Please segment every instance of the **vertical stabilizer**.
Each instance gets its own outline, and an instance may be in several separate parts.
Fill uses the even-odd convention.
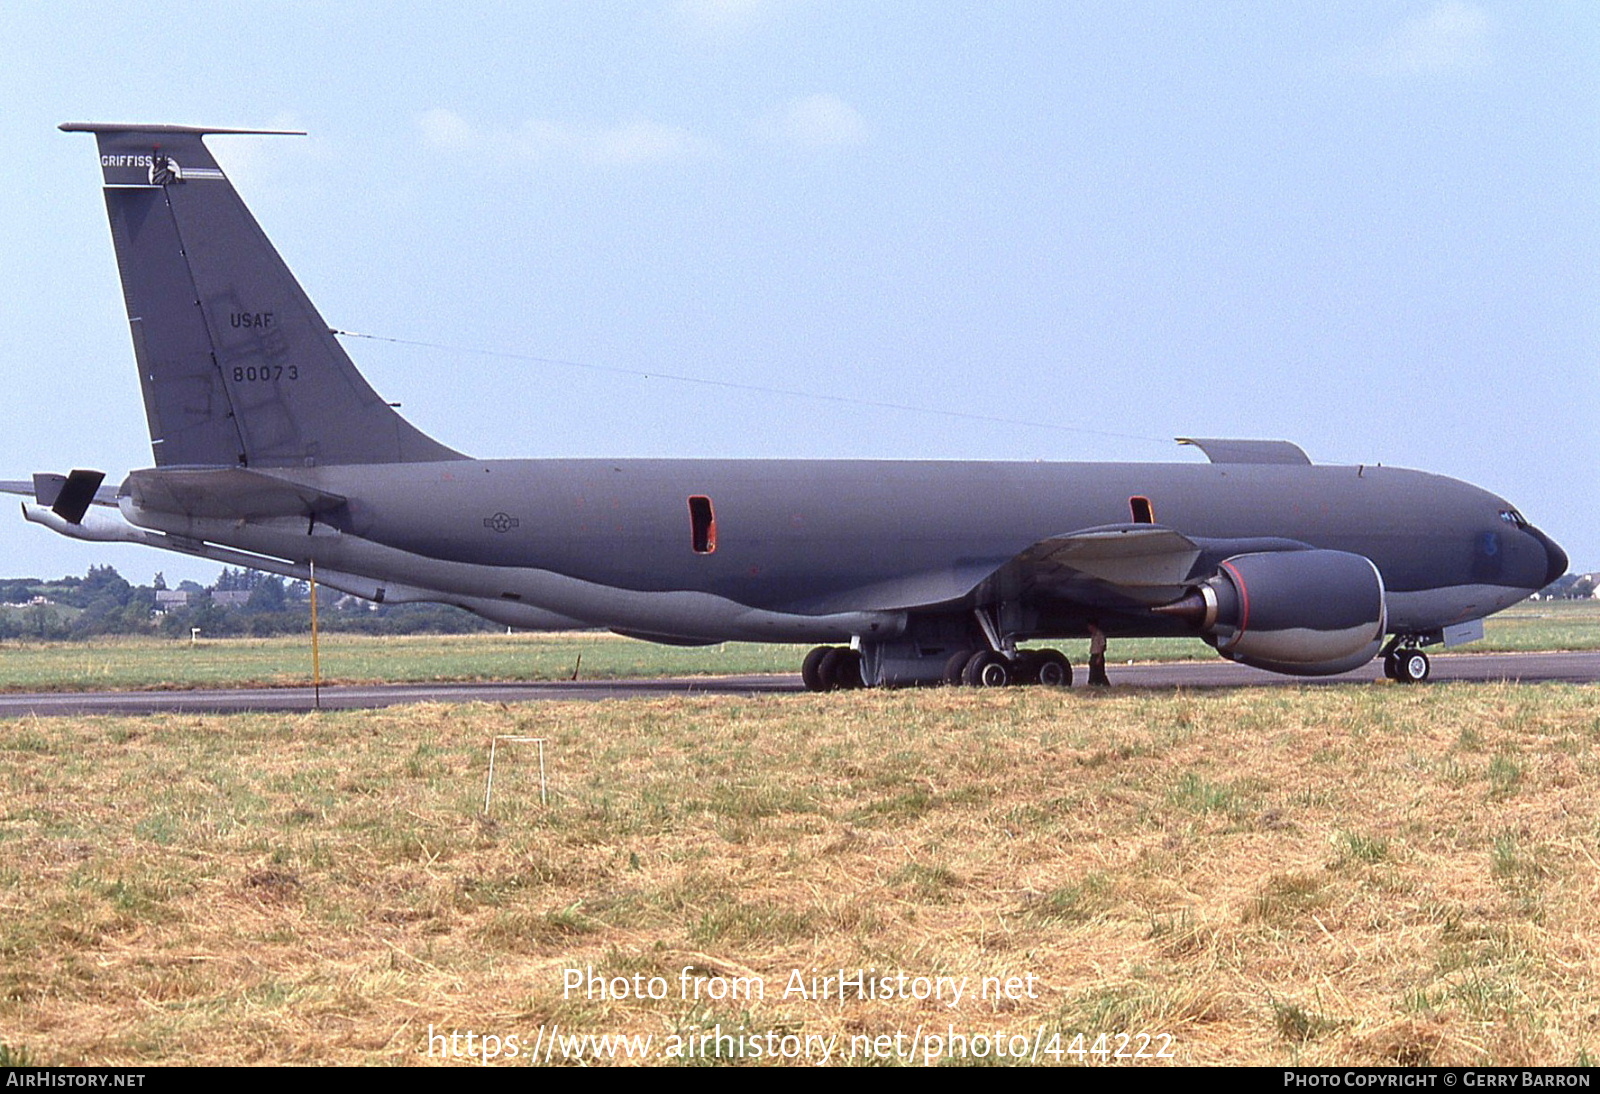
[[[447,460],[463,457],[417,430],[374,392],[352,363],[203,144],[205,134],[264,132],[175,126],[66,123],[61,129],[95,133],[104,177],[105,195],[157,466],[289,467]]]

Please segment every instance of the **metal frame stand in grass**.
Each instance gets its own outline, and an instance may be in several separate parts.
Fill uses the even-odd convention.
[[[512,743],[536,743],[538,752],[540,797],[541,805],[548,805],[546,778],[544,745],[547,738],[510,735],[496,735],[491,742],[491,752],[486,783],[485,802],[483,812],[485,816],[489,816],[496,754],[498,743],[503,740]]]

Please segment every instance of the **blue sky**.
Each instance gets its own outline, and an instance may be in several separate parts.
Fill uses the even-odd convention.
[[[1175,435],[1291,438],[1319,462],[1379,462],[1437,471],[1503,493],[1568,548],[1576,569],[1600,569],[1595,453],[1600,322],[1600,8],[1577,2],[883,4],[796,0],[655,0],[637,3],[377,4],[11,4],[0,15],[6,202],[0,319],[9,372],[0,477],[85,466],[120,475],[151,460],[90,138],[54,131],[61,120],[113,120],[306,129],[304,138],[211,138],[213,150],[332,326],[448,348],[346,343],[377,389],[442,441],[480,456],[803,456],[1058,460],[1194,460]],[[214,576],[215,568],[132,547],[74,545],[14,517],[0,522],[0,574],[52,576],[108,561],[132,579]],[[811,400],[747,387],[813,392]]]

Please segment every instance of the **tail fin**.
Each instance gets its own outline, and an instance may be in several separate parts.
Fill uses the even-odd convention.
[[[284,467],[449,460],[464,457],[420,432],[381,399],[363,379],[207,150],[202,139],[207,134],[265,132],[172,126],[65,123],[60,129],[96,134],[107,204],[157,466]]]

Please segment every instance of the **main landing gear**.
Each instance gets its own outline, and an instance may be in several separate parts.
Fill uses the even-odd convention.
[[[1420,648],[1400,645],[1400,640],[1397,636],[1383,652],[1383,667],[1386,678],[1405,684],[1423,683],[1428,679],[1431,671],[1430,659]]]
[[[811,650],[802,663],[801,672],[805,687],[810,691],[852,690],[863,687],[862,660],[860,653],[847,647],[822,646]]]
[[[1017,651],[1013,657],[991,650],[981,650],[971,654],[963,653],[952,656],[946,665],[945,680],[947,684],[974,687],[1002,687],[1016,684],[1055,687],[1071,687],[1073,676],[1071,664],[1060,651],[1052,649]]]
[[[1017,651],[1010,655],[992,650],[963,648],[946,659],[942,675],[878,671],[871,686],[897,686],[939,684],[989,688],[1016,685],[1038,685],[1050,687],[1070,687],[1073,680],[1072,666],[1064,654],[1054,649]],[[865,660],[860,652],[846,647],[823,646],[810,650],[800,668],[805,687],[811,691],[849,690],[866,686]]]

